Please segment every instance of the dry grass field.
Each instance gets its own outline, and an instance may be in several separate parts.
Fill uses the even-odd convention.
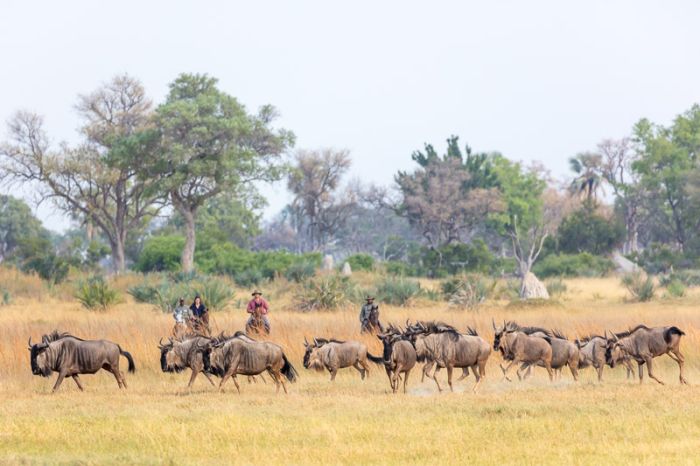
[[[361,381],[355,369],[343,370],[332,384],[327,375],[302,369],[303,336],[334,336],[340,338],[360,338],[356,311],[304,314],[288,310],[291,297],[284,289],[272,290],[273,341],[282,344],[301,376],[288,395],[276,395],[273,383],[242,384],[240,396],[231,383],[222,394],[200,377],[191,391],[185,389],[189,374],[162,374],[159,365],[158,339],[170,332],[172,318],[129,299],[104,313],[86,311],[59,291],[50,296],[18,298],[0,311],[0,464],[211,464],[215,463],[266,464],[415,464],[515,463],[536,464],[700,464],[700,293],[694,291],[681,300],[658,299],[646,304],[624,302],[625,292],[616,278],[567,280],[568,291],[553,306],[526,308],[499,302],[480,308],[478,312],[453,311],[443,304],[421,302],[410,308],[381,307],[383,321],[403,322],[406,318],[439,319],[459,326],[474,325],[485,338],[492,342],[491,317],[563,329],[570,337],[643,323],[650,325],[675,324],[686,332],[681,347],[687,359],[688,386],[679,386],[677,365],[666,356],[655,360],[665,387],[645,379],[643,386],[626,380],[623,368],[605,370],[603,384],[597,383],[592,369],[585,369],[577,384],[566,371],[561,379],[550,384],[541,368],[527,382],[501,382],[500,357],[492,354],[480,394],[470,392],[473,378],[457,383],[457,392],[438,394],[433,381],[420,382],[419,369],[410,374],[408,395],[392,395],[382,368],[374,366],[369,380]],[[136,359],[137,373],[127,375],[129,389],[120,391],[110,373],[82,376],[85,393],[68,379],[56,394],[49,393],[54,380],[30,375],[27,337],[37,338],[55,328],[87,338],[106,338],[120,343]],[[231,331],[243,327],[245,316],[241,309],[214,313],[214,329]],[[364,337],[374,354],[381,352],[378,340]],[[16,277],[13,287],[32,287]]]

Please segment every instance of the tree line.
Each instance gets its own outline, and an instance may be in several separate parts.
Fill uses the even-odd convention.
[[[26,263],[44,256],[61,268],[60,254],[73,258],[70,266],[93,267],[107,255],[115,272],[122,273],[129,263],[142,270],[177,268],[186,273],[204,265],[228,271],[256,262],[244,254],[250,250],[281,250],[293,253],[330,253],[342,257],[360,253],[428,275],[466,270],[528,274],[540,258],[565,254],[607,255],[616,248],[644,265],[660,270],[693,266],[700,255],[700,245],[693,234],[700,225],[700,173],[696,159],[700,142],[700,107],[696,104],[665,126],[641,118],[624,138],[603,140],[595,147],[570,157],[571,177],[558,182],[539,164],[524,165],[497,152],[476,152],[451,135],[443,152],[428,144],[412,153],[413,169],[396,172],[392,186],[370,186],[348,178],[352,154],[337,149],[294,150],[295,136],[290,130],[276,127],[277,109],[267,104],[253,113],[220,87],[216,79],[206,75],[181,74],[171,83],[164,101],[155,105],[136,78],[119,75],[92,92],[79,96],[75,107],[81,119],[80,142],[53,144],[40,115],[20,110],[8,122],[7,136],[0,146],[0,177],[6,186],[31,186],[38,202],[48,201],[74,221],[76,228],[59,239],[46,232],[22,202],[6,195],[0,199],[0,260],[19,258]],[[266,204],[259,182],[284,182],[293,199],[273,220],[263,224],[260,213]],[[56,257],[39,253],[50,249],[56,251]],[[139,259],[157,257],[152,264]]]

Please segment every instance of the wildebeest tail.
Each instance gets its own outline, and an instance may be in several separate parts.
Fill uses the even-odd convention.
[[[298,374],[294,367],[289,361],[284,353],[283,356],[284,364],[280,372],[292,383],[296,382]]]
[[[665,330],[664,335],[664,339],[666,343],[670,343],[673,335],[677,335],[682,336],[686,334],[682,331],[682,330],[675,326],[672,326]]]
[[[384,360],[382,357],[378,357],[371,354],[372,353],[367,352],[367,356],[369,360],[377,364],[384,365]]]
[[[135,369],[135,364],[133,358],[129,352],[125,351],[120,347],[119,348],[120,354],[124,356],[128,361],[128,372],[133,373],[135,372],[136,368]]]

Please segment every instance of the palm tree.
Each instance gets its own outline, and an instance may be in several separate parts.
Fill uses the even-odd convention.
[[[600,173],[602,162],[602,158],[599,154],[591,153],[581,153],[569,159],[570,168],[576,175],[572,181],[569,190],[574,195],[584,196],[588,202],[596,202],[598,190],[602,190],[602,178]]]

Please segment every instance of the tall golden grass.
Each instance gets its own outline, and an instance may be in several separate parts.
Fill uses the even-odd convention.
[[[362,382],[354,369],[344,370],[331,385],[326,374],[303,370],[303,337],[322,336],[362,339],[376,355],[381,349],[377,338],[360,335],[356,309],[333,312],[301,313],[291,310],[292,293],[288,285],[271,285],[273,331],[270,339],[282,345],[301,375],[288,396],[276,395],[273,383],[242,384],[240,396],[231,385],[221,394],[201,377],[190,392],[185,389],[189,374],[164,374],[160,371],[157,341],[170,332],[173,318],[128,298],[107,312],[90,312],[66,296],[32,292],[33,279],[5,272],[26,294],[19,293],[10,306],[0,307],[0,462],[6,463],[259,463],[315,464],[326,463],[589,463],[694,463],[699,461],[700,433],[700,331],[699,294],[694,291],[682,299],[629,303],[617,278],[567,280],[568,290],[555,305],[533,308],[508,306],[506,302],[491,303],[475,312],[453,311],[444,304],[425,301],[412,308],[381,307],[382,320],[401,323],[408,319],[439,319],[463,328],[474,325],[487,340],[492,341],[491,319],[508,319],[560,329],[570,336],[624,329],[634,324],[677,325],[687,333],[682,343],[690,386],[679,386],[677,365],[665,356],[654,361],[665,387],[646,380],[643,385],[626,381],[623,369],[604,370],[604,383],[598,384],[592,371],[586,370],[577,384],[566,371],[561,380],[549,383],[542,369],[526,382],[502,382],[498,355],[492,355],[480,394],[470,394],[471,378],[456,384],[456,394],[438,394],[433,381],[420,382],[419,369],[410,374],[408,395],[392,395],[382,368],[374,367],[370,378]],[[83,376],[84,394],[69,380],[53,395],[49,393],[54,381],[30,375],[27,337],[37,339],[54,328],[86,338],[105,338],[120,343],[136,359],[137,373],[127,375],[129,389],[120,391],[110,373]],[[213,314],[213,329],[231,331],[243,328],[246,316],[242,309],[235,308]],[[116,283],[121,289],[136,279],[126,277]],[[246,290],[237,290],[240,298],[248,296]],[[359,278],[370,283],[371,275]]]

